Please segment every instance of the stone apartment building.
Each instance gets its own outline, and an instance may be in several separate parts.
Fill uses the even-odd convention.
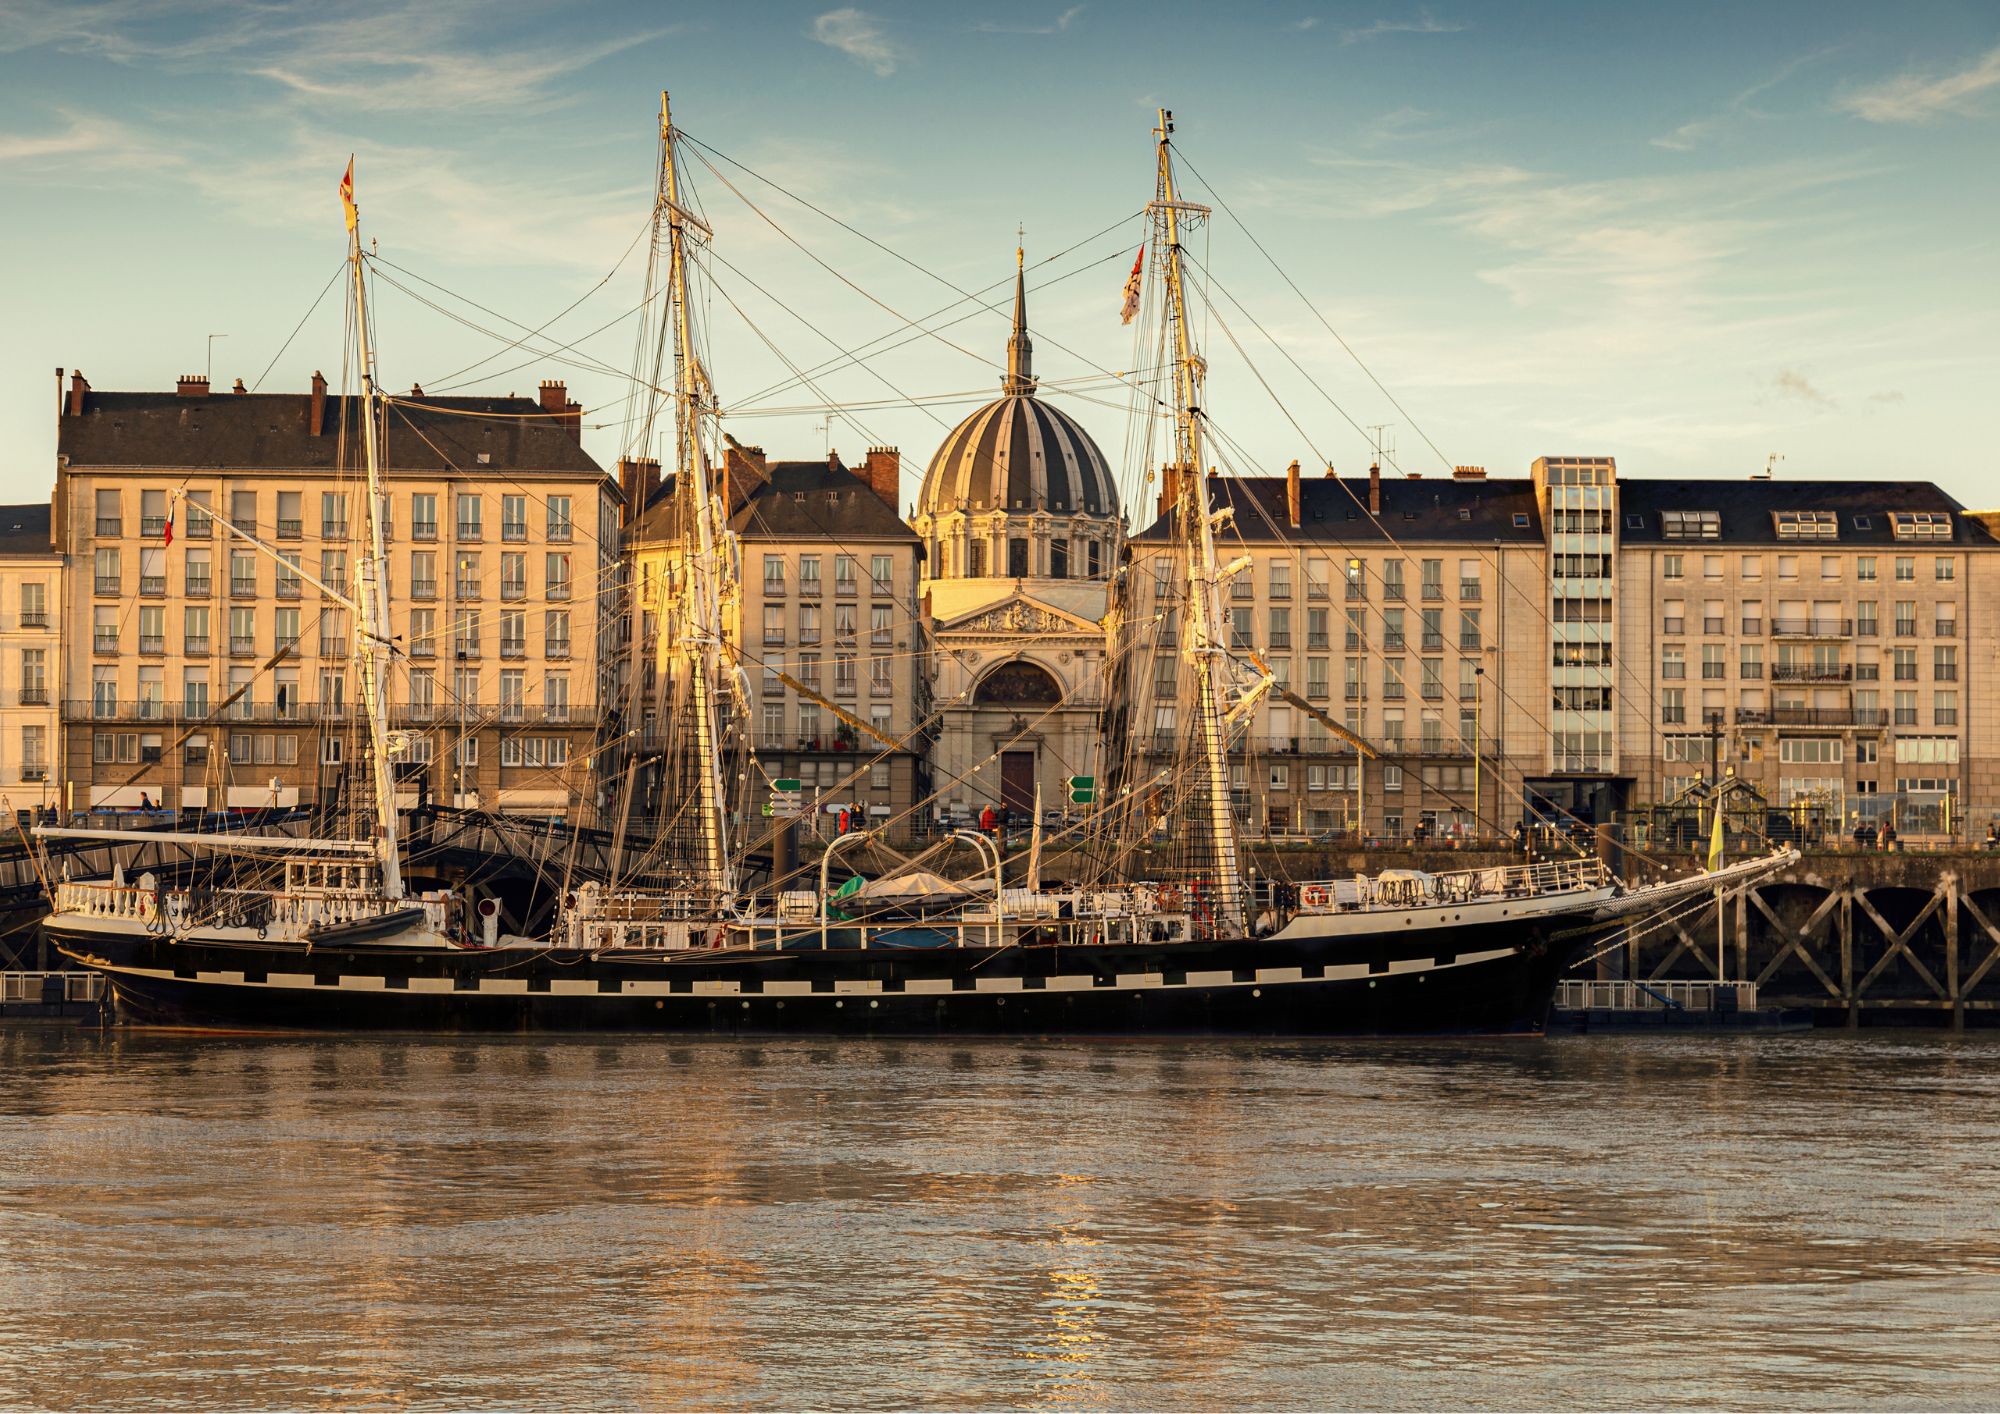
[[[1220,557],[1250,560],[1228,587],[1230,641],[1260,655],[1280,682],[1382,749],[1382,760],[1363,763],[1314,717],[1273,696],[1256,707],[1231,771],[1239,817],[1252,833],[1292,837],[1358,829],[1367,838],[1505,832],[1535,817],[1601,824],[1637,807],[1668,801],[1705,774],[1732,770],[1779,809],[1803,802],[1829,827],[1892,819],[1905,837],[1979,829],[2000,812],[2000,762],[1986,768],[2000,713],[1980,682],[1994,673],[2000,553],[1992,528],[1929,483],[1621,480],[1610,457],[1541,457],[1525,479],[1490,478],[1470,467],[1447,479],[1259,478],[1211,482],[1211,505],[1232,510]],[[1185,693],[1177,647],[1179,576],[1165,519],[1136,535],[1118,617],[1145,660],[1134,667],[1133,750],[1158,762],[1174,752]]]
[[[55,804],[60,787],[55,770],[59,733],[56,686],[62,670],[63,618],[58,609],[62,602],[63,564],[51,537],[51,504],[0,506],[0,814],[39,809]]]
[[[929,701],[927,632],[919,596],[922,543],[896,512],[901,459],[894,448],[871,448],[860,465],[849,469],[835,453],[822,461],[768,461],[761,449],[730,443],[715,482],[741,546],[739,573],[724,606],[730,646],[750,688],[753,719],[744,723],[726,694],[725,760],[751,817],[769,800],[769,780],[798,779],[806,806],[857,808],[869,826],[903,827],[928,791]],[[640,675],[635,684],[642,761],[657,761],[675,694],[674,599],[680,553],[672,479],[660,480],[656,462],[621,463],[623,493],[640,511],[628,532]],[[665,816],[655,772],[640,789],[639,816]],[[893,749],[841,720],[830,703],[897,744]]]
[[[209,809],[322,804],[364,784],[351,614],[319,586],[349,594],[365,527],[357,401],[330,394],[318,373],[305,392],[212,394],[204,377],[183,378],[174,392],[98,392],[77,372],[60,409],[53,542],[66,566],[60,614],[70,630],[59,678],[63,805],[72,812],[140,805]],[[590,762],[604,690],[604,636],[615,628],[620,526],[616,486],[580,446],[580,411],[559,383],[543,383],[539,398],[403,396],[392,400],[384,415],[383,448],[392,631],[400,651],[390,693],[394,726],[408,736],[398,769],[407,805],[420,797],[530,814],[569,815],[590,796]],[[270,553],[226,531],[224,523],[254,535]]]

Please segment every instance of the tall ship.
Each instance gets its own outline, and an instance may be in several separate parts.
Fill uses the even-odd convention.
[[[656,616],[666,718],[658,752],[610,755],[619,826],[607,869],[574,872],[546,931],[519,937],[474,917],[450,888],[409,886],[389,694],[398,646],[388,628],[380,489],[380,411],[369,315],[369,268],[349,179],[343,182],[368,524],[350,584],[319,587],[353,612],[371,791],[349,811],[351,830],[312,837],[162,833],[154,838],[227,854],[229,868],[54,883],[48,938],[77,965],[103,973],[118,1017],[129,1023],[204,1028],[870,1034],[1185,1034],[1300,1035],[1539,1032],[1563,972],[1594,949],[1782,869],[1797,856],[1785,851],[1631,887],[1590,855],[1437,873],[1408,869],[1279,884],[1251,876],[1231,794],[1231,742],[1257,701],[1279,696],[1366,755],[1374,749],[1231,642],[1225,603],[1245,562],[1222,560],[1231,511],[1208,467],[1210,422],[1183,238],[1208,213],[1176,187],[1172,114],[1160,110],[1149,240],[1126,300],[1147,306],[1172,399],[1160,402],[1174,606],[1164,622],[1110,614],[1102,804],[1049,839],[1038,810],[1025,858],[1010,859],[991,832],[947,830],[911,856],[891,851],[872,820],[829,841],[815,862],[797,863],[797,826],[780,818],[753,830],[755,800],[799,789],[733,748],[752,731],[751,672],[773,672],[824,709],[854,743],[906,746],[732,639],[728,624],[743,567],[725,476],[729,448],[697,318],[710,305],[699,281],[714,231],[682,193],[680,138],[663,94],[652,256],[629,426],[673,443],[665,516],[674,543]],[[1126,749],[1130,660],[1140,639],[1173,645],[1179,714],[1174,754],[1164,765]],[[1023,276],[1017,272],[1005,402],[1033,390]],[[1022,406],[1010,435],[1048,450],[1063,439],[1047,415]],[[626,831],[639,795],[665,806],[646,835]],[[1051,844],[1068,857],[1065,882],[1044,884],[1042,862]],[[869,878],[833,869],[867,848],[878,865]],[[953,437],[974,462],[1003,432]],[[267,554],[255,534],[215,516],[224,532]]]

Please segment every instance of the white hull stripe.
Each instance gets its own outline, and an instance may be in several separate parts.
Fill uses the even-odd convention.
[[[551,979],[548,991],[531,993],[525,978],[480,978],[477,988],[459,988],[452,978],[410,977],[393,989],[383,974],[344,974],[325,980],[306,973],[268,971],[262,981],[250,982],[242,971],[199,971],[190,979],[170,969],[99,966],[98,971],[137,978],[284,991],[335,991],[478,997],[528,996],[617,998],[687,996],[699,998],[734,997],[775,999],[898,995],[885,991],[879,979],[839,979],[830,990],[816,991],[808,980],[768,980],[760,990],[745,991],[737,980],[696,979],[685,991],[676,992],[668,980],[624,980],[619,991],[606,992],[593,980]],[[1325,966],[1320,976],[1306,976],[1302,967],[1261,968],[1244,980],[1232,971],[1117,973],[1114,987],[1100,988],[1091,974],[1049,975],[1038,988],[1019,977],[978,977],[969,995],[1013,994],[1028,991],[1062,992],[1100,990],[1209,990],[1296,986],[1388,976],[1405,977],[1475,966],[1517,954],[1520,948],[1499,948],[1458,955],[1450,963],[1420,958],[1393,961],[1383,973],[1361,963]],[[900,995],[951,995],[959,991],[951,978],[917,978],[906,981]]]

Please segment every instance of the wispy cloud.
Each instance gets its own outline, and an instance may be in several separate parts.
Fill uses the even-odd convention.
[[[2000,47],[1994,47],[1969,67],[1943,76],[1907,73],[1847,95],[1838,106],[1868,121],[1879,123],[1921,123],[1947,113],[1972,111],[1973,101],[2000,83]]]
[[[1834,408],[1835,401],[1814,384],[1802,373],[1795,369],[1786,368],[1780,370],[1771,380],[1772,386],[1780,397],[1806,402],[1824,408]]]
[[[1068,32],[1073,22],[1088,8],[1080,3],[1064,11],[1051,22],[1043,25],[1013,25],[987,20],[976,23],[974,29],[979,33],[1039,36],[1049,36]]]
[[[1395,34],[1439,34],[1461,32],[1466,26],[1455,22],[1437,20],[1428,10],[1422,10],[1415,19],[1404,20],[1378,19],[1369,27],[1344,30],[1341,36],[1341,44],[1349,45]]]
[[[1294,31],[1302,32],[1309,31],[1319,26],[1322,19],[1318,16],[1308,15],[1293,22],[1286,27]]]
[[[0,133],[0,163],[33,163],[50,159],[100,158],[130,148],[133,143],[133,134],[122,125],[105,118],[79,114],[65,110],[59,114],[67,124],[61,131],[26,133]]]
[[[878,17],[853,7],[843,7],[822,14],[815,19],[810,35],[814,40],[847,55],[880,77],[889,77],[909,56],[908,51],[886,33]]]
[[[1691,151],[1701,143],[1725,130],[1738,119],[1768,119],[1776,115],[1752,106],[1752,100],[1783,83],[1804,67],[1834,52],[1838,46],[1830,46],[1801,55],[1789,61],[1768,77],[1738,92],[1716,113],[1683,124],[1667,134],[1649,140],[1653,146],[1674,151]]]
[[[545,49],[488,54],[469,52],[445,46],[409,51],[303,52],[289,61],[250,70],[303,97],[349,108],[403,111],[420,109],[532,111],[568,101],[552,92],[554,83],[611,55],[664,36],[671,31],[657,30],[616,38],[559,54]]]

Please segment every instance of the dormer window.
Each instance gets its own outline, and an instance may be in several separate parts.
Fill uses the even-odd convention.
[[[1868,530],[1872,528],[1872,516],[1858,514],[1853,517],[1853,527],[1857,530]]]
[[[1719,513],[1714,511],[1683,510],[1662,512],[1662,537],[1671,540],[1718,539],[1720,534]]]
[[[1628,530],[1643,530],[1645,526],[1645,520],[1643,514],[1637,513],[1631,513],[1626,516],[1626,526]]]
[[[1893,536],[1899,540],[1950,540],[1953,534],[1950,514],[1945,512],[1891,512],[1890,517]]]
[[[1817,510],[1775,511],[1773,515],[1776,532],[1779,540],[1834,540],[1838,538],[1837,514],[1833,511]]]
[[[1512,519],[1513,527],[1526,530],[1530,525],[1530,517],[1525,513],[1518,512],[1513,514]]]

